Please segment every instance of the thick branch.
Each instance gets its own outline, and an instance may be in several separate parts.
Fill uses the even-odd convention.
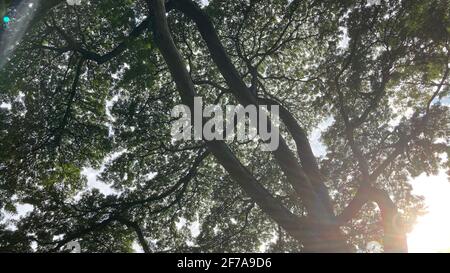
[[[405,231],[400,218],[397,208],[386,191],[367,186],[363,186],[359,188],[357,193],[353,199],[338,218],[342,225],[343,224],[353,219],[365,204],[372,201],[378,205],[381,213],[381,220],[384,232],[384,252],[407,252],[407,244]]]
[[[273,197],[253,176],[239,161],[223,141],[209,141],[207,144],[209,149],[219,162],[230,174],[233,178],[242,188],[260,207],[265,212],[295,238],[301,241],[306,245],[316,238],[313,234],[304,229],[305,222],[293,214],[283,206],[281,202]],[[166,12],[164,4],[164,0],[151,0],[151,7],[153,14],[153,28],[156,42],[168,66],[184,104],[188,105],[192,110],[194,105],[193,101],[196,94],[194,86],[180,54],[174,43],[167,24]]]
[[[289,110],[275,100],[268,98],[260,98],[259,101],[264,104],[273,105],[279,105],[280,113],[280,117],[283,122],[286,126],[289,132],[293,138],[296,144],[297,148],[297,152],[304,170],[307,174],[316,190],[319,196],[326,205],[332,210],[331,200],[330,199],[328,190],[324,183],[321,182],[323,178],[321,174],[315,157],[309,142],[307,134],[294,117]]]
[[[245,106],[250,105],[258,105],[256,98],[243,81],[222,45],[213,25],[209,17],[196,4],[191,1],[170,1],[174,8],[180,11],[193,20],[197,26],[202,37],[206,43],[212,58],[229,86],[231,90],[241,104]],[[334,217],[333,212],[328,209],[326,205],[319,201],[318,195],[304,172],[284,140],[280,135],[279,148],[274,151],[274,156],[287,178],[302,200],[311,216],[319,222],[331,224]]]
[[[119,217],[118,220],[121,223],[134,230],[138,238],[138,240],[141,246],[145,253],[151,253],[151,250],[147,241],[145,237],[141,228],[138,223],[134,222],[122,217]]]

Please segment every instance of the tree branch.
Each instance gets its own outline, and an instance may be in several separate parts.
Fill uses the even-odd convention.
[[[128,46],[131,41],[138,37],[146,30],[147,30],[150,22],[148,18],[143,21],[131,31],[127,37],[111,51],[102,55],[91,51],[87,50],[81,46],[81,44],[76,41],[61,29],[60,27],[54,26],[50,27],[57,31],[68,44],[69,45],[63,49],[67,50],[71,50],[75,51],[79,53],[86,59],[94,61],[100,65],[105,63],[118,56],[128,49]],[[61,48],[57,50],[62,50]]]
[[[137,222],[134,222],[127,219],[123,217],[119,217],[117,220],[121,223],[134,230],[138,238],[138,240],[141,246],[145,253],[150,253],[152,252],[146,239],[141,228]]]
[[[239,102],[244,106],[251,105],[258,105],[257,99],[242,80],[238,72],[225,51],[210,19],[196,4],[191,1],[180,1],[172,0],[171,5],[194,21],[203,39],[206,43],[212,58],[233,93]],[[274,156],[290,183],[294,188],[304,203],[313,219],[324,224],[332,224],[334,220],[334,214],[320,201],[315,190],[311,184],[307,176],[303,171],[297,160],[287,145],[284,139],[280,136],[279,148],[274,151]]]
[[[312,231],[305,229],[307,223],[293,214],[283,206],[281,202],[273,197],[253,176],[239,161],[223,141],[207,141],[208,148],[219,162],[242,188],[260,207],[267,214],[278,223],[292,236],[303,243],[307,246],[318,239]],[[180,54],[173,41],[167,22],[165,5],[164,0],[154,0],[149,1],[153,16],[153,28],[156,43],[160,50],[168,66],[184,104],[188,105],[193,110],[194,98],[196,94],[194,86]]]
[[[323,178],[321,174],[315,157],[309,142],[308,137],[305,131],[298,123],[294,116],[284,106],[273,99],[267,98],[259,98],[259,101],[264,104],[273,105],[278,105],[280,110],[280,117],[283,122],[286,126],[289,132],[293,138],[296,144],[297,148],[297,152],[301,162],[303,168],[313,184],[319,196],[322,200],[324,204],[326,204],[331,211],[333,210],[328,190],[325,184],[322,182]]]

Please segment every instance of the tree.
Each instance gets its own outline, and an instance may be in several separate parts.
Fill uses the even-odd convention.
[[[368,241],[380,241],[387,252],[407,252],[406,233],[423,209],[422,199],[412,194],[408,179],[424,173],[433,174],[442,169],[448,170],[450,115],[441,100],[449,95],[449,5],[447,1],[297,1],[273,0],[227,1],[213,0],[204,4],[189,0],[108,0],[84,1],[78,7],[54,0],[33,8],[33,17],[23,24],[30,12],[14,12],[27,1],[14,2],[8,11],[15,16],[10,23],[3,25],[0,34],[1,63],[0,100],[8,106],[0,108],[0,207],[13,213],[20,202],[32,205],[34,209],[15,223],[15,230],[1,225],[0,248],[6,251],[64,251],[64,245],[73,240],[79,241],[84,251],[132,251],[133,242],[138,242],[144,251],[255,251],[264,246],[266,251],[344,252],[362,250]],[[279,105],[282,124],[279,148],[272,153],[260,151],[260,142],[189,141],[172,143],[170,131],[172,107],[181,103],[192,107],[194,96],[201,96],[208,104]],[[315,155],[308,135],[324,120],[331,124],[321,135],[327,152],[320,156]],[[83,171],[87,167],[101,170],[100,179],[114,190],[107,193],[89,187]]]

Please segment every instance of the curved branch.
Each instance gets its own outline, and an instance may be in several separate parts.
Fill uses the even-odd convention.
[[[322,177],[315,157],[309,142],[308,137],[305,131],[299,124],[295,118],[286,107],[279,103],[273,99],[267,98],[259,98],[259,102],[271,105],[278,105],[280,110],[280,117],[283,122],[296,143],[297,151],[299,157],[303,168],[313,184],[317,193],[322,200],[328,207],[331,211],[332,209],[331,201],[330,199],[328,189],[324,183],[322,183]]]
[[[241,78],[237,70],[231,61],[222,44],[209,17],[198,5],[191,1],[178,1],[174,0],[170,2],[171,6],[181,12],[194,21],[200,33],[208,48],[212,58],[234,95],[241,104],[245,106],[250,105],[258,105],[257,99]],[[274,156],[287,178],[289,182],[294,188],[314,220],[324,224],[332,225],[334,221],[334,215],[327,205],[323,204],[318,196],[308,177],[304,172],[283,138],[279,136],[279,148],[274,151]]]
[[[384,252],[407,252],[408,250],[406,236],[404,228],[402,225],[399,213],[395,204],[392,200],[387,192],[383,190],[367,186],[363,186],[359,188],[357,193],[354,198],[338,217],[338,221],[342,224],[349,221],[354,218],[364,205],[369,202],[375,202],[379,207],[381,214],[381,220],[384,232]]]
[[[207,141],[208,148],[225,169],[242,188],[260,207],[267,214],[284,228],[292,236],[303,243],[307,246],[317,239],[313,231],[306,229],[306,222],[293,214],[283,206],[281,202],[272,196],[253,176],[241,163],[223,141]],[[194,98],[196,94],[194,86],[180,54],[172,38],[167,22],[165,5],[164,0],[151,0],[150,3],[153,16],[153,29],[156,43],[168,66],[184,104],[188,105],[192,110],[194,103]]]

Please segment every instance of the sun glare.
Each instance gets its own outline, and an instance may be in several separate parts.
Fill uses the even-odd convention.
[[[438,174],[440,175],[427,177],[426,175],[422,175],[411,182],[414,188],[414,193],[420,195],[424,195],[428,213],[418,219],[417,223],[408,237],[409,252],[450,252],[450,183],[447,179],[445,173]]]

